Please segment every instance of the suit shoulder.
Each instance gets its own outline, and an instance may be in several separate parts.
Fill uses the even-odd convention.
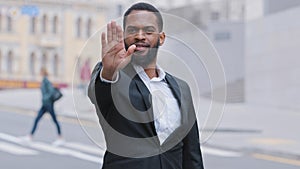
[[[178,84],[179,85],[189,87],[188,83],[184,80],[180,78],[170,74],[171,73],[166,72],[166,76],[169,76],[166,78],[170,78],[175,80]]]

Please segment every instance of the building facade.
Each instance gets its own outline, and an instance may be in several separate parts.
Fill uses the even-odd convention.
[[[80,51],[86,42],[98,28],[102,26],[105,22],[105,6],[102,1],[96,0],[83,1],[73,0],[64,1],[42,0],[33,0],[29,1],[19,0],[14,0],[8,1],[4,0],[0,0],[0,10],[1,8],[0,18],[0,88],[4,88],[18,86],[27,82],[35,82],[40,80],[39,71],[41,67],[46,67],[49,72],[49,78],[57,83],[71,85],[73,81],[77,84],[80,79],[80,74],[76,68],[82,66],[88,60],[95,60],[99,56],[86,56],[80,55]]]

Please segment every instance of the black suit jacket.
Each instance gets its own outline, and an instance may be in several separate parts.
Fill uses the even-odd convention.
[[[151,94],[145,85],[136,73],[131,64],[127,66],[119,72],[119,80],[115,83],[106,83],[101,81],[99,75],[102,65],[101,63],[98,63],[93,70],[92,77],[89,87],[89,97],[96,108],[100,123],[103,130],[107,146],[107,150],[104,156],[103,169],[120,169],[124,168],[129,169],[203,169],[202,155],[200,149],[199,134],[190,90],[186,82],[174,77],[167,73],[165,79],[178,102],[181,112],[181,124],[166,140],[162,145],[160,145],[155,128],[153,118],[153,113],[151,103]]]

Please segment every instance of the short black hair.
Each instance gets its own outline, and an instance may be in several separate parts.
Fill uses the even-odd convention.
[[[150,4],[144,2],[141,2],[134,4],[124,13],[123,20],[123,29],[125,29],[126,19],[127,16],[134,10],[143,10],[147,11],[152,12],[156,15],[159,29],[160,33],[161,32],[163,28],[163,21],[162,16],[159,10]]]

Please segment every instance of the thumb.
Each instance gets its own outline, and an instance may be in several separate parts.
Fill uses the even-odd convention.
[[[136,48],[136,45],[131,45],[128,49],[126,53],[126,57],[132,55],[134,52]]]
[[[136,50],[136,45],[131,45],[126,52],[124,59],[118,66],[118,69],[122,69],[123,68],[131,61],[131,57],[134,52],[135,48]]]

